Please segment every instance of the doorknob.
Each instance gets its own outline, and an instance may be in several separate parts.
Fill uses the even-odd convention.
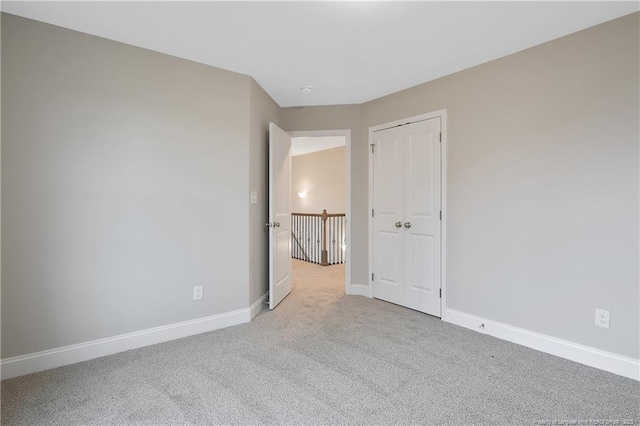
[[[274,226],[276,227],[280,227],[280,223],[279,222],[275,222]]]
[[[405,228],[411,228],[411,223],[409,222],[405,222],[404,225]]]
[[[396,228],[401,228],[402,226],[402,222],[396,222],[395,225]]]

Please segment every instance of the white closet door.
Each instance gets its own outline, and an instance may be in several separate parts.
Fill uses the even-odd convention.
[[[375,132],[374,137],[375,150],[373,165],[373,204],[374,208],[373,227],[373,293],[374,297],[437,316],[441,316],[440,290],[441,286],[441,147],[440,143],[441,123],[440,118],[436,118]]]
[[[441,257],[441,223],[440,219],[441,199],[441,169],[440,118],[432,119],[404,126],[404,198],[403,202],[404,258],[404,301],[403,305],[435,316],[441,317],[440,289]]]
[[[373,186],[374,190],[373,199],[373,235],[374,259],[373,266],[374,280],[373,293],[374,297],[394,303],[402,304],[403,298],[402,284],[403,280],[403,231],[402,224],[403,186],[403,166],[404,162],[402,134],[395,129],[390,129],[374,133],[375,152],[374,157]]]

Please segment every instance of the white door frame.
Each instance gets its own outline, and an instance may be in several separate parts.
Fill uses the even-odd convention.
[[[351,214],[352,210],[351,187],[351,129],[338,129],[336,130],[324,130],[302,131],[288,131],[292,138],[301,137],[317,137],[340,136],[345,137],[346,155],[346,213],[346,236],[345,271],[345,294],[351,294],[351,267],[352,235],[352,229],[351,224],[352,218]]]
[[[373,220],[371,213],[373,206],[373,155],[371,155],[371,144],[373,144],[373,132],[384,129],[439,117],[441,120],[442,142],[441,149],[441,202],[442,206],[441,237],[441,287],[442,291],[441,306],[441,319],[446,321],[446,309],[447,305],[446,300],[447,295],[446,286],[446,263],[447,259],[446,255],[447,225],[446,191],[447,185],[447,132],[446,109],[435,111],[406,118],[392,121],[369,127],[368,149],[369,155],[369,206],[368,214],[369,242],[368,246],[369,254],[368,276],[369,284],[369,291],[367,296],[373,298],[373,280],[371,279],[373,270]]]

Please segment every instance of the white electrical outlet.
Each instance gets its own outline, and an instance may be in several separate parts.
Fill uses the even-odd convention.
[[[254,205],[258,203],[258,196],[257,191],[251,191],[250,194],[250,204]]]
[[[610,317],[610,312],[605,310],[600,309],[596,309],[595,314],[595,325],[604,328],[609,329]]]
[[[203,299],[203,286],[201,285],[199,286],[194,286],[193,291],[193,299],[194,301]]]

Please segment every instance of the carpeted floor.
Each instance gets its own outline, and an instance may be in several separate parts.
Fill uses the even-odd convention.
[[[321,267],[297,261],[294,268],[294,290],[275,311],[264,311],[251,323],[18,378],[2,381],[2,424],[20,425],[127,424],[504,424],[614,424],[595,421],[630,421],[640,424],[640,383],[442,322],[435,318],[374,299],[343,295],[344,266]]]

